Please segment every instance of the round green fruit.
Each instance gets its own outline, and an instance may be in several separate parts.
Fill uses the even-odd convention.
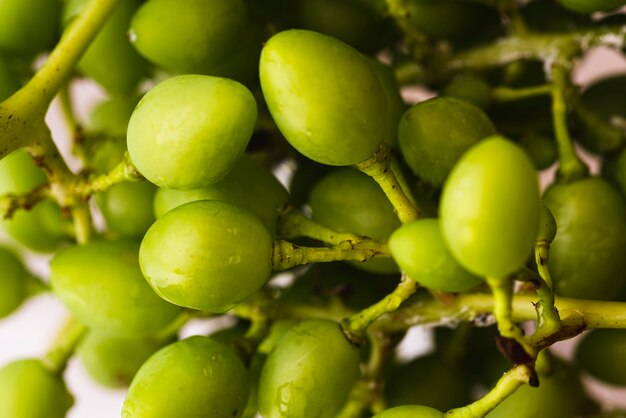
[[[97,205],[105,219],[108,229],[122,236],[127,237],[142,238],[145,233],[155,220],[153,213],[153,201],[157,188],[152,184],[148,182],[125,182],[113,186],[96,196]]]
[[[0,276],[0,319],[9,315],[19,307],[27,296],[26,281],[26,277],[27,273],[23,264],[11,250],[0,246],[0,270],[2,273]]]
[[[539,187],[535,169],[524,151],[512,142],[501,137],[491,137],[480,142],[464,154],[450,174],[444,186],[440,202],[440,215],[442,235],[450,251],[460,264],[472,273],[481,276],[503,277],[511,273],[524,264],[533,250],[539,226],[540,214]]]
[[[134,241],[126,240],[117,241],[94,241],[82,246],[69,247],[57,253],[51,262],[51,283],[54,293],[79,320],[99,332],[124,336],[140,336],[155,333],[170,324],[180,313],[180,308],[170,304],[158,297],[148,285],[142,275],[138,263],[138,246]]]
[[[257,113],[256,102],[249,90],[237,82],[223,78],[200,75],[182,75],[165,80],[150,90],[140,101],[130,119],[127,138],[129,154],[137,169],[151,182],[161,187],[180,189],[200,188],[215,183],[224,177],[242,155],[251,137],[256,121]]]
[[[236,418],[241,417],[248,399],[248,374],[241,360],[225,345],[203,336],[194,336],[164,347],[152,356],[140,369],[133,380],[124,403],[122,418],[169,418],[174,417],[197,418]]]
[[[260,77],[263,94],[271,114],[278,127],[287,140],[303,155],[322,164],[344,166],[359,163],[372,156],[389,134],[389,113],[384,90],[379,79],[367,59],[357,51],[338,40],[315,32],[304,30],[289,30],[277,34],[268,40],[262,51],[260,65]]]
[[[495,134],[495,128],[489,119],[481,109],[466,101],[450,97],[438,97],[414,105],[405,112],[400,122],[398,133],[400,149],[405,160],[413,172],[424,181],[436,187],[441,187],[455,163],[470,147],[482,139]]]
[[[374,418],[443,418],[444,414],[440,411],[426,406],[416,405],[405,405],[389,409],[385,410],[385,411],[374,416]]]
[[[446,85],[441,93],[441,96],[458,98],[469,102],[482,109],[487,109],[491,100],[491,88],[487,82],[483,79],[478,77],[469,75],[457,77]]]
[[[178,305],[215,313],[225,312],[262,287],[269,278],[272,270],[271,258],[273,245],[272,237],[263,223],[252,213],[231,203],[214,200],[201,200],[185,204],[170,211],[156,221],[145,235],[140,248],[139,259],[144,276],[157,293],[166,300]]]
[[[15,418],[64,418],[74,402],[73,396],[69,393],[61,377],[47,369],[41,361],[34,359],[26,359],[13,362],[0,369],[0,416]]]
[[[404,224],[395,231],[389,239],[389,247],[393,257],[403,271],[423,286],[430,289],[448,292],[461,292],[469,290],[481,283],[482,279],[468,272],[456,261],[447,248],[442,236],[438,219],[423,219]]]
[[[595,12],[609,12],[625,5],[626,1],[624,0],[559,0],[559,3],[565,8],[574,12],[587,14]]]
[[[0,102],[5,100],[18,90],[21,86],[20,78],[18,73],[12,68],[10,61],[5,55],[0,53]]]
[[[38,53],[42,52],[53,45],[57,37],[59,26],[62,1],[58,0],[1,0],[0,5],[0,49],[8,53],[29,59],[34,57]]]
[[[258,396],[259,409],[263,418],[334,418],[346,400],[359,375],[359,350],[346,339],[338,323],[333,321],[317,319],[304,321],[289,328],[280,339],[268,357],[261,373]]]
[[[621,329],[598,329],[587,332],[577,347],[576,354],[576,362],[581,368],[596,378],[602,381],[613,385],[626,386],[626,366],[623,360],[626,355],[626,331]]]

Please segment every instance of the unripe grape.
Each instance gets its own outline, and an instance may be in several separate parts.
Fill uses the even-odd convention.
[[[21,84],[19,76],[15,70],[13,69],[9,60],[7,57],[0,53],[0,102],[3,101],[9,97],[21,87]]]
[[[26,359],[13,362],[0,369],[0,416],[8,418],[64,418],[74,402],[73,396],[69,393],[61,377],[47,369],[40,360],[32,359]]]
[[[441,94],[442,96],[458,98],[469,102],[482,109],[487,109],[491,100],[491,88],[487,82],[481,78],[473,76],[464,76],[460,77],[457,77],[445,86]]]
[[[138,246],[134,241],[126,240],[117,241],[94,241],[82,246],[69,247],[57,253],[51,262],[51,283],[54,292],[65,305],[80,321],[102,333],[130,336],[134,335],[139,336],[155,333],[170,324],[180,313],[180,308],[166,302],[157,296],[147,284],[142,276],[138,262]]]
[[[385,410],[385,411],[374,416],[374,418],[443,418],[443,413],[435,409],[426,406],[416,405],[405,405],[389,409]]]
[[[122,414],[123,418],[170,418],[174,417],[197,418],[237,418],[242,416],[248,397],[248,374],[241,360],[226,346],[207,337],[201,336],[194,336],[169,345],[155,353],[141,368],[133,380],[124,403]]]
[[[259,218],[250,212],[233,204],[215,200],[201,200],[188,203],[171,210],[155,222],[146,234],[142,242],[139,257],[141,268],[145,277],[157,293],[166,300],[178,305],[215,313],[225,312],[262,287],[269,278],[272,269],[271,258],[273,242],[270,234]]]
[[[327,320],[316,319],[304,321],[288,329],[278,342],[268,357],[262,371],[259,386],[259,408],[263,418],[334,418],[346,399],[359,374],[359,350],[346,339],[338,323]]]
[[[161,187],[181,189],[199,188],[215,183],[224,177],[243,153],[250,139],[256,122],[257,112],[256,103],[249,90],[237,82],[223,78],[200,75],[182,75],[165,80],[149,91],[138,104],[129,122],[127,140],[130,157],[137,168],[149,181]]]
[[[530,158],[537,170],[543,170],[549,167],[557,160],[558,152],[556,143],[554,139],[538,133],[532,133],[523,137],[520,144],[528,154]]]
[[[27,296],[26,281],[26,277],[27,273],[23,264],[9,249],[0,246],[0,270],[2,273],[0,276],[0,319],[10,314],[18,308]]]
[[[363,161],[372,156],[389,134],[389,113],[383,88],[377,76],[365,57],[349,46],[335,39],[318,33],[305,30],[289,30],[274,35],[263,48],[260,64],[260,77],[263,94],[273,118],[284,137],[303,155],[320,163],[330,165],[352,165]]]
[[[502,277],[511,273],[524,264],[533,250],[539,226],[540,210],[538,181],[534,167],[523,150],[512,142],[501,137],[491,137],[480,142],[464,154],[450,174],[443,189],[440,204],[440,214],[442,234],[451,252],[460,264],[472,273],[482,276]]]
[[[61,10],[61,1],[57,0],[1,0],[0,5],[0,50],[29,59],[53,45],[57,37]]]
[[[598,329],[587,332],[577,347],[576,354],[576,362],[581,368],[596,378],[602,381],[613,385],[626,386],[626,365],[623,361],[626,355],[626,331],[622,329]]]
[[[559,3],[566,9],[579,13],[584,13],[586,14],[596,12],[608,12],[616,9],[626,4],[626,0],[559,0]]]

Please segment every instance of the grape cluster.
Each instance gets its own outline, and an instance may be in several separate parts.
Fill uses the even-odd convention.
[[[29,297],[49,291],[70,311],[68,321],[44,358],[19,360],[0,368],[0,417],[23,418],[65,417],[75,401],[62,379],[68,362],[75,354],[95,380],[105,386],[128,388],[121,416],[125,418],[345,418],[464,417],[559,418],[624,416],[625,411],[606,411],[583,388],[582,373],[613,385],[625,386],[626,316],[626,137],[626,76],[617,74],[582,89],[571,76],[584,52],[601,45],[623,52],[626,35],[623,0],[0,0],[0,215],[11,245],[0,247],[0,317],[10,316]],[[81,166],[70,171],[43,118],[56,96],[73,136],[70,150]],[[436,352],[406,361],[397,349],[410,327],[430,324]],[[84,121],[77,118],[72,93],[78,79],[88,79],[107,95]],[[228,318],[230,326],[210,334],[179,338],[182,327],[197,318]],[[44,253],[50,256],[50,277],[36,277],[22,261],[24,252]],[[570,362],[553,356],[549,346],[587,331]],[[581,149],[601,162],[600,174],[593,176],[579,155]],[[407,100],[413,87],[426,88],[431,99]],[[557,173],[544,192],[538,178],[548,168]],[[288,270],[288,284],[272,278]]]

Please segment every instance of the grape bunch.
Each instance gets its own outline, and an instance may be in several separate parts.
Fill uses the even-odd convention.
[[[44,357],[20,359],[0,367],[0,418],[60,418],[70,414],[75,401],[63,378],[69,362],[76,357],[95,381],[106,387],[127,388],[122,418],[383,418],[492,417],[526,418],[625,417],[626,411],[607,407],[585,389],[588,379],[626,386],[626,111],[626,72],[581,86],[574,75],[586,53],[599,46],[626,52],[625,0],[0,0],[0,224],[9,239],[0,249],[0,319],[10,316],[29,298],[49,292],[67,308],[68,318]],[[54,141],[45,117],[54,98],[72,135],[67,148]],[[407,358],[401,349],[415,326],[430,333],[435,351]],[[77,108],[76,87],[87,81],[105,96],[83,118]],[[190,322],[217,319],[226,326],[181,339]],[[39,278],[23,260],[34,253],[49,258],[49,275]],[[572,358],[555,355],[553,344],[578,337]],[[417,88],[429,98],[411,99]]]

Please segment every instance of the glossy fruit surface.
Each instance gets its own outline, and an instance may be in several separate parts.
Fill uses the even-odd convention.
[[[612,186],[602,179],[592,177],[565,184],[556,183],[547,190],[544,196],[544,202],[554,216],[557,226],[556,236],[550,248],[549,266],[556,292],[560,296],[597,299],[610,299],[616,297],[626,284],[626,259],[622,256],[626,250],[626,205],[623,198]]]
[[[167,346],[155,353],[141,368],[135,377],[129,389],[122,412],[122,418],[169,418],[174,417],[197,418],[236,418],[242,416],[248,397],[248,374],[242,362],[228,347],[207,337],[201,336],[194,336]]]
[[[143,274],[156,292],[165,299],[178,305],[211,312],[225,312],[263,286],[270,276],[271,270],[272,237],[258,217],[248,211],[233,204],[214,200],[200,200],[183,205],[171,210],[153,224],[142,241],[139,258]]]
[[[468,270],[476,275],[501,277],[513,272],[527,260],[533,249],[538,230],[540,213],[538,180],[532,163],[522,149],[510,141],[501,137],[491,137],[474,146],[461,158],[446,181],[440,201],[440,215],[442,234],[453,256]]]
[[[249,90],[237,82],[223,78],[200,75],[184,75],[170,78],[160,83],[149,91],[138,104],[130,120],[128,128],[128,151],[133,162],[141,173],[151,182],[161,187],[181,189],[198,188],[212,184],[224,177],[242,155],[254,129],[257,113],[255,100]]]
[[[443,413],[435,409],[426,406],[416,405],[405,405],[385,410],[385,411],[374,416],[374,418],[417,418],[415,417],[424,418],[443,418]]]
[[[455,163],[470,147],[482,139],[495,134],[495,130],[491,122],[481,109],[466,101],[450,97],[440,97],[418,103],[405,112],[400,122],[398,134],[400,149],[407,163],[413,172],[423,180],[436,187],[441,187]]]
[[[350,344],[340,329],[339,324],[328,320],[307,320],[293,326],[287,330],[269,355],[262,371],[259,386],[259,408],[263,418],[334,418],[346,399],[359,374],[359,350]]]
[[[312,218],[323,225],[339,231],[352,232],[370,237],[376,240],[387,240],[391,234],[400,224],[393,207],[380,187],[374,180],[367,175],[353,168],[339,168],[326,176],[315,185],[310,194],[309,201],[312,211]],[[358,262],[351,263],[356,267],[369,271],[384,273],[392,273],[398,271],[397,265],[391,259],[374,259],[364,263]]]
[[[27,296],[26,281],[26,271],[24,266],[20,260],[12,251],[4,247],[0,247],[0,270],[2,273],[0,276],[0,319],[10,314],[19,307]]]
[[[589,373],[596,378],[602,381],[613,385],[626,386],[626,366],[623,360],[626,355],[626,331],[619,329],[598,329],[587,332],[577,348],[576,355],[576,360],[582,369]]]
[[[60,20],[61,4],[60,0],[1,0],[0,5],[0,50],[27,58],[31,58],[38,53],[52,46],[56,40]]]
[[[25,359],[12,362],[0,369],[0,416],[15,418],[64,418],[74,402],[73,396],[69,393],[61,377],[49,371],[38,359]]]
[[[260,77],[263,94],[273,118],[283,135],[300,153],[313,160],[328,165],[350,165],[364,161],[375,153],[388,134],[389,118],[385,95],[381,83],[365,57],[349,46],[333,38],[308,30],[289,30],[274,35],[263,47],[260,64]]]
[[[389,240],[389,247],[393,257],[401,268],[413,279],[422,285],[430,289],[451,292],[460,292],[468,290],[481,283],[482,279],[468,272],[456,261],[447,248],[442,237],[438,219],[422,219],[403,225],[394,231]]]
[[[55,255],[51,263],[51,284],[56,295],[64,304],[80,321],[102,333],[131,336],[147,335],[161,330],[176,318],[180,312],[180,308],[166,302],[157,296],[146,282],[141,273],[138,262],[138,246],[134,241],[126,240],[117,241],[93,241],[85,245],[66,248]]]
[[[462,77],[456,77],[451,82],[446,85],[441,93],[442,96],[453,97],[467,101],[482,109],[486,109],[489,105],[491,100],[491,88],[485,80],[481,78],[473,76],[466,76]]]
[[[155,219],[152,212],[152,204],[156,191],[156,187],[150,183],[145,181],[143,182],[127,182],[118,184],[97,195],[97,199],[98,206],[102,213],[109,229],[125,237],[130,237],[141,238],[152,224]]]
[[[527,135],[521,140],[520,144],[528,154],[530,158],[537,170],[542,170],[551,166],[558,158],[556,141],[548,136],[536,133],[532,133]]]

